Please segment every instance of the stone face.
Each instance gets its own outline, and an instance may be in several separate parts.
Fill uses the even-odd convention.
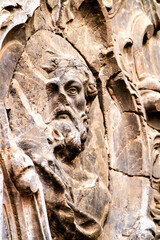
[[[0,240],[30,240],[34,239],[59,240],[113,240],[160,239],[160,189],[159,184],[160,174],[159,163],[160,137],[159,132],[160,128],[159,121],[160,117],[159,48],[160,4],[155,0],[137,1],[109,0],[62,0],[58,1],[48,0],[21,1],[11,0],[6,1],[0,0],[0,7]]]

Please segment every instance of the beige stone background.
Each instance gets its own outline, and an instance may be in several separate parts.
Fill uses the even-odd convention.
[[[109,211],[104,222],[102,235],[97,239],[101,240],[152,239],[160,239],[159,220],[160,212],[159,201],[159,180],[160,176],[159,161],[159,109],[159,93],[160,89],[159,82],[159,48],[160,6],[159,1],[150,0],[107,0],[69,0],[63,1],[53,0],[29,1],[0,0],[0,39],[1,55],[0,72],[3,84],[2,89],[9,84],[16,66],[15,62],[19,59],[24,47],[33,34],[41,30],[48,30],[64,38],[82,57],[86,62],[96,79],[98,95],[90,115],[90,130],[93,134],[91,143],[97,155],[97,161],[100,176],[105,180],[111,196]],[[21,46],[14,48],[9,67],[5,66],[5,62],[2,58],[3,50],[12,40],[20,42]],[[101,161],[106,163],[105,171],[100,168]],[[5,101],[6,109],[10,104]],[[8,52],[5,59],[10,58]],[[1,207],[3,199],[0,198]],[[155,234],[155,224],[157,229]]]

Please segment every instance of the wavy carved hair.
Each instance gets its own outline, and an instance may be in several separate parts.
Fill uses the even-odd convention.
[[[83,75],[83,77],[82,81],[85,91],[85,95],[87,103],[88,106],[88,104],[90,105],[94,99],[97,94],[97,91],[95,79],[93,75],[85,63],[84,64],[81,60],[77,59],[70,55],[64,55],[54,54],[56,53],[50,50],[47,50],[47,51],[50,55],[48,59],[47,60],[47,65],[43,65],[42,67],[48,74],[50,79],[51,78],[55,77],[60,76],[58,77],[62,76],[71,69],[74,71],[78,71],[79,73]]]

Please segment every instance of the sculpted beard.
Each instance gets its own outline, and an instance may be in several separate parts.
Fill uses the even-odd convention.
[[[52,122],[52,127],[53,131],[52,132],[54,145],[53,146],[53,151],[56,157],[61,159],[65,161],[68,161],[74,159],[84,148],[84,144],[86,140],[88,127],[86,114],[84,112],[80,117],[79,114],[69,107],[57,107],[54,111],[55,118]]]
[[[46,85],[46,89],[48,97],[49,103],[49,107],[51,115],[51,120],[53,140],[53,150],[55,157],[60,159],[64,161],[68,161],[72,160],[83,150],[87,135],[88,128],[86,111],[95,97],[97,93],[96,86],[94,79],[92,75],[88,69],[81,61],[70,56],[63,57],[61,58],[53,56],[49,65],[44,67],[45,70],[49,71],[49,75],[50,81]]]

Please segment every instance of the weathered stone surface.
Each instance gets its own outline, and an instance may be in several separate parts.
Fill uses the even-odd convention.
[[[10,81],[13,75],[17,62],[19,59],[22,53],[23,49],[23,46],[18,42],[16,41],[12,41],[6,45],[1,54],[0,61],[0,74],[1,78],[0,87],[0,98],[3,99],[6,95],[8,91],[10,83]],[[5,69],[9,68],[8,69],[8,70]]]
[[[111,190],[112,202],[110,207],[109,216],[108,216],[108,222],[110,223],[108,224],[107,229],[105,231],[106,234],[108,232],[110,234],[102,235],[103,236],[102,239],[152,239],[152,238],[147,238],[147,236],[152,236],[152,228],[151,228],[151,232],[149,228],[152,227],[154,228],[154,226],[152,226],[152,223],[151,220],[147,217],[147,214],[148,214],[149,194],[150,194],[150,182],[149,179],[143,177],[131,177],[119,172],[113,170],[110,171],[110,183],[113,190],[113,191]],[[138,233],[138,225],[137,225],[137,229],[134,230],[133,221],[135,223],[142,219],[142,223],[144,228],[142,232],[142,228],[139,233]],[[148,227],[145,229],[145,225]],[[145,234],[145,237],[143,238],[144,233]],[[136,232],[138,233],[136,237]],[[139,234],[139,238],[138,238],[138,234]]]
[[[113,84],[113,80],[109,82],[108,87],[111,88],[112,93],[111,97],[115,96],[117,103],[121,105],[120,108],[123,111],[129,111],[129,114],[136,115],[136,118],[140,120],[140,125],[138,141],[140,145],[135,148],[133,147],[137,165],[131,163],[136,162],[132,160],[128,166],[129,166],[130,175],[134,166],[138,166],[138,162],[140,163],[139,167],[142,176],[149,176],[153,175],[152,183],[152,187],[155,188],[152,195],[151,214],[157,224],[158,220],[158,202],[157,198],[159,190],[158,191],[159,173],[159,154],[158,147],[159,115],[159,66],[158,62],[159,55],[158,51],[159,47],[159,3],[156,1],[125,1],[122,5],[122,1],[116,1],[109,11],[109,16],[113,32],[115,54],[118,64],[122,71],[129,81],[127,82],[131,85],[130,92],[135,99],[134,108],[126,110],[121,104],[122,100],[121,99],[124,95],[115,88]],[[112,168],[119,172],[121,166],[123,166],[122,172],[126,173],[124,165],[122,164],[117,167]],[[128,101],[125,106],[131,108],[132,104],[130,102],[131,97],[127,97]],[[132,153],[126,153],[124,155],[125,157],[129,155],[128,159],[131,159]],[[157,234],[155,239],[159,239],[159,231],[157,228]],[[141,171],[147,164],[146,172]],[[135,176],[137,172],[137,168],[133,175]],[[141,155],[136,155],[138,151]],[[143,239],[148,239],[146,235]],[[117,96],[120,101],[117,101]],[[124,131],[120,130],[121,134]],[[132,88],[134,91],[132,94]],[[136,126],[136,120],[134,126]],[[135,134],[137,132],[133,130]],[[151,166],[153,163],[153,169]]]
[[[28,19],[28,18],[32,16],[36,8],[40,5],[40,1],[38,0],[32,0],[34,1],[29,0],[25,1],[25,0],[18,1],[20,0],[9,0],[5,1],[1,0],[0,3],[0,44],[0,48],[2,47],[3,41],[8,33],[15,27],[18,25],[25,23]]]
[[[0,0],[0,7],[0,239],[29,240],[35,239],[60,240],[123,240],[160,239],[160,196],[159,141],[160,120],[159,48],[160,4],[158,0],[124,0],[77,0],[49,0],[19,1],[12,0],[4,1]]]
[[[40,30],[32,36],[28,42],[20,59],[16,66],[12,80],[10,84],[9,94],[5,101],[9,114],[9,123],[13,137],[17,139],[16,143],[26,154],[24,164],[20,154],[19,159],[12,160],[11,166],[8,170],[16,187],[22,195],[37,193],[38,186],[33,185],[33,182],[37,182],[39,178],[43,186],[51,232],[52,237],[56,237],[56,239],[96,239],[101,233],[103,224],[108,212],[110,197],[108,190],[108,160],[105,147],[103,121],[97,99],[90,113],[90,125],[87,124],[87,116],[92,102],[97,92],[94,81],[94,78],[82,58],[62,37],[58,36],[47,30]],[[87,132],[88,127],[90,130],[86,144]],[[36,181],[35,168],[39,177]],[[99,124],[99,130],[96,134],[96,128]],[[32,235],[36,237],[36,233],[32,231]]]

